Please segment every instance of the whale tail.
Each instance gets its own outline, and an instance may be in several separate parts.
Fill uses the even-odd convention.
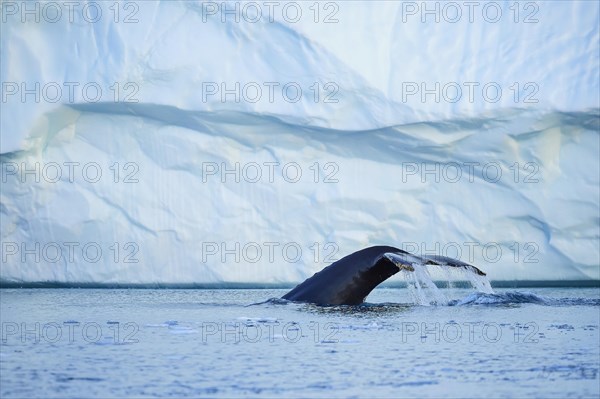
[[[321,305],[354,305],[362,303],[367,296],[376,286],[401,270],[415,272],[414,264],[456,267],[471,271],[481,276],[487,275],[474,266],[456,259],[437,255],[417,256],[397,248],[386,246],[376,246],[367,248],[349,255],[335,262],[309,278],[282,297],[287,300],[313,303]]]
[[[446,266],[466,269],[480,276],[487,276],[484,272],[472,265],[450,257],[435,255],[421,256],[417,256],[407,253],[389,252],[381,255],[393,263],[401,270],[414,271],[413,263],[419,263],[425,265],[429,265]]]
[[[424,257],[427,260],[426,265],[432,265],[447,266],[466,269],[478,275],[482,276],[486,276],[486,273],[474,266],[465,262],[455,259],[449,257],[437,255],[429,255]]]

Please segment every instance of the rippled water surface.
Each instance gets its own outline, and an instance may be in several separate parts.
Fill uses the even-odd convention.
[[[494,294],[483,294],[464,289],[440,289],[448,304],[441,306],[412,305],[414,300],[408,288],[378,288],[369,297],[365,305],[354,307],[325,307],[274,300],[287,290],[212,290],[0,289],[2,340],[0,352],[0,396],[4,398],[21,397],[199,397],[507,397],[598,397],[600,393],[600,290],[546,288],[522,290],[496,289]]]

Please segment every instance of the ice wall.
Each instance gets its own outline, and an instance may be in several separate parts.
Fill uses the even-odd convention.
[[[2,281],[89,283],[283,283],[300,281],[339,257],[368,245],[388,244],[416,252],[435,252],[475,263],[494,280],[557,280],[600,279],[599,218],[599,9],[594,2],[540,2],[424,3],[420,2],[232,3],[160,2],[81,3],[70,11],[64,4],[3,2],[1,50],[2,100],[1,136],[2,188],[1,193]]]

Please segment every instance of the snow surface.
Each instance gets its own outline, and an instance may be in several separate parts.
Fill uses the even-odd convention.
[[[26,20],[2,4],[1,73],[2,81],[0,231],[2,239],[1,281],[87,283],[285,283],[301,281],[331,261],[368,245],[383,244],[452,256],[460,249],[462,260],[476,264],[494,280],[561,280],[600,279],[599,5],[596,1],[480,2],[470,22],[466,2],[454,2],[463,14],[457,22],[447,22],[455,16],[440,2],[440,22],[432,15],[412,14],[423,2],[319,2],[319,22],[315,22],[313,2],[301,2],[302,16],[297,23],[282,18],[280,2],[269,21],[266,3],[257,2],[263,13],[259,22],[251,23],[252,10],[237,23],[208,13],[216,3],[147,1],[120,3],[117,18],[110,2],[101,2],[102,18],[88,23],[78,7],[70,24],[66,10],[57,22]],[[235,82],[261,86],[264,95],[255,102],[233,96],[207,95],[207,85],[235,87]],[[437,83],[449,89],[438,98],[406,92],[424,83],[430,90]],[[280,88],[289,82],[303,88],[299,102],[286,101]],[[238,162],[243,176],[210,174],[207,168],[224,163],[231,169]],[[102,88],[101,100],[93,103],[81,90],[89,82]],[[40,101],[33,95],[10,94],[15,87],[33,88],[40,82]],[[278,82],[272,102],[268,97],[267,82]],[[262,176],[254,183],[255,170],[242,167],[259,164]],[[71,100],[64,82],[77,82]],[[103,173],[98,182],[90,182],[96,167]],[[298,169],[303,173],[297,182],[286,181]],[[58,101],[53,101],[56,84],[64,89]],[[119,101],[114,101],[114,82],[120,83]],[[464,90],[461,98],[452,102],[456,86]],[[134,11],[135,23],[124,23],[125,16]],[[498,4],[502,18],[490,23]],[[58,163],[62,179],[52,182]],[[337,22],[323,23],[332,11]],[[496,102],[492,88],[503,88]],[[22,173],[38,164],[40,172]],[[456,166],[461,167],[461,178],[455,181]],[[468,97],[467,87],[474,87],[472,102]],[[425,168],[440,168],[423,176]],[[303,251],[297,262],[294,249]],[[483,86],[492,86],[484,98]]]

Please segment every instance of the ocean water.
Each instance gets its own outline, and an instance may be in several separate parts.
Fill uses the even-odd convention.
[[[0,289],[2,336],[0,351],[0,394],[1,398],[168,397],[446,397],[546,397],[600,397],[600,291],[596,288],[571,288],[496,289],[494,294],[474,293],[473,289],[451,288],[439,290],[447,303],[434,305],[417,305],[409,288],[377,288],[367,299],[367,304],[355,307],[321,307],[275,300],[288,290],[256,289]]]

